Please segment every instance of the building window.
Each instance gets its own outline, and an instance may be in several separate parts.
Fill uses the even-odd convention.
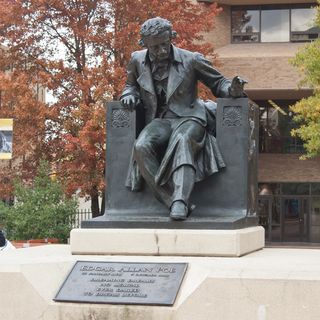
[[[260,42],[260,14],[259,10],[232,10],[232,38],[233,42]]]
[[[310,5],[307,7],[298,7],[295,5],[291,5],[291,7],[277,6],[238,6],[232,7],[231,15],[232,31],[232,43],[257,42],[300,42],[309,41],[319,38],[320,28],[315,25],[316,9]]]
[[[314,18],[316,13],[314,8],[302,8],[298,9],[291,9],[291,41],[297,42],[302,41],[309,41],[318,38],[319,28],[313,25]]]
[[[319,197],[320,193],[320,183],[312,183],[311,186],[311,194],[314,195],[318,195]]]
[[[259,106],[260,112],[259,135],[259,151],[262,153],[304,153],[303,141],[300,138],[291,136],[291,130],[297,127],[297,125],[293,120],[293,116],[288,107],[296,101],[282,100],[278,100],[276,101],[255,101]]]
[[[280,10],[261,10],[261,42],[289,42],[289,10],[282,9]]]

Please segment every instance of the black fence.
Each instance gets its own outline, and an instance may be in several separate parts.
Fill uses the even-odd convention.
[[[73,226],[73,228],[80,228],[81,226],[81,222],[85,220],[91,219],[92,218],[92,214],[91,210],[87,209],[80,209],[82,210],[77,210],[76,217],[75,215],[75,220]]]

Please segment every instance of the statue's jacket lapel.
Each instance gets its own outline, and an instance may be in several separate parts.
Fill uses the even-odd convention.
[[[146,58],[145,56],[144,58],[140,66],[141,66],[141,71],[140,75],[137,79],[137,81],[140,87],[140,91],[141,99],[145,109],[145,113],[146,123],[147,123],[151,122],[154,117],[155,117],[157,109],[157,98],[154,87],[154,84],[151,72],[150,64]]]
[[[170,66],[169,73],[167,91],[167,103],[169,103],[170,99],[178,87],[179,87],[183,80],[183,76],[185,73],[182,63],[178,63],[175,61],[173,61]]]
[[[193,53],[173,46],[173,52],[174,58],[171,65],[169,73],[167,93],[167,103],[170,109],[180,117],[194,117],[206,121],[205,109],[202,106],[193,104],[197,98],[197,77],[193,65]]]

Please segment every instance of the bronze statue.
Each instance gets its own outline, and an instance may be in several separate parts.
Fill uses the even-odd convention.
[[[130,175],[129,184],[132,190],[138,191],[142,176],[157,198],[170,209],[170,217],[175,220],[185,220],[193,206],[188,202],[196,181],[200,181],[225,166],[214,136],[210,133],[210,122],[214,116],[214,103],[209,101],[205,102],[199,99],[197,93],[197,82],[200,81],[208,87],[216,97],[230,97],[235,98],[244,96],[243,89],[245,81],[236,76],[232,81],[223,77],[202,54],[178,48],[172,44],[172,40],[176,36],[176,32],[172,30],[172,25],[168,20],[158,17],[145,21],[141,28],[141,44],[147,49],[131,53],[132,57],[127,69],[127,78],[126,85],[120,99],[124,107],[133,109],[141,103],[144,109],[146,125],[135,142],[133,153],[133,162]]]

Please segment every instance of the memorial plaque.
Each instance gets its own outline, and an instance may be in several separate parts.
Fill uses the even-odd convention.
[[[185,273],[187,268],[187,263],[142,263],[110,262],[77,261],[61,287],[53,301],[93,303],[128,304],[165,305],[172,306],[174,303]]]

